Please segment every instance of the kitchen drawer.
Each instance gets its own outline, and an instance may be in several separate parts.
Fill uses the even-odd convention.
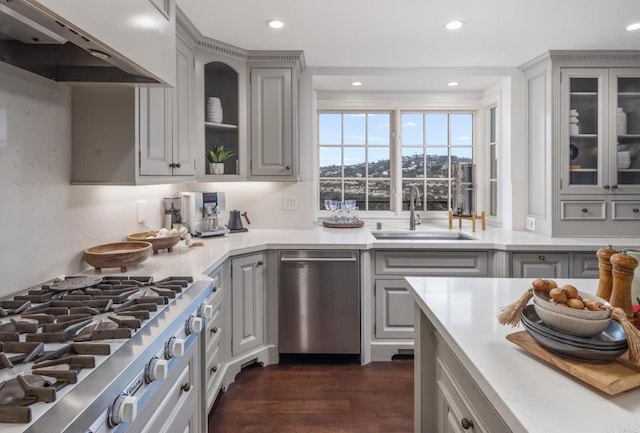
[[[569,253],[552,253],[540,252],[538,253],[513,253],[511,256],[511,276],[514,278],[565,278],[569,277]]]
[[[636,201],[612,201],[612,220],[631,220],[640,221],[640,202]]]
[[[598,259],[594,251],[593,253],[575,253],[573,256],[573,265],[572,278],[599,278],[599,270]]]
[[[606,203],[603,201],[561,201],[561,220],[604,220],[606,217]]]
[[[209,411],[217,394],[217,389],[221,379],[222,379],[221,373],[222,365],[222,349],[221,344],[218,344],[213,347],[212,353],[208,353],[206,359],[206,369],[204,372],[206,379],[206,388],[207,408]]]
[[[208,320],[205,328],[206,348],[205,352],[209,357],[209,354],[213,349],[215,345],[219,343],[222,333],[222,322],[223,324],[222,316],[221,303],[218,308],[214,308],[214,312],[212,318]]]
[[[418,275],[441,276],[472,276],[477,277],[488,276],[489,260],[489,253],[485,251],[376,251],[375,256],[375,273],[379,275]]]
[[[496,412],[492,404],[484,395],[476,383],[448,346],[441,338],[437,337],[435,342],[436,350],[436,379],[438,387],[446,394],[445,398],[453,410],[445,416],[447,420],[439,419],[441,426],[451,425],[460,426],[461,418],[467,418],[475,424],[471,430],[459,430],[461,431],[495,433],[511,433],[510,429],[503,420]],[[456,419],[450,419],[453,415]]]

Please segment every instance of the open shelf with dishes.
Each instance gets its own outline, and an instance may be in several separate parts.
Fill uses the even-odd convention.
[[[205,117],[204,121],[205,133],[205,155],[208,155],[210,151],[220,147],[232,154],[223,161],[216,159],[212,161],[208,157],[203,159],[205,166],[204,172],[208,175],[239,175],[240,148],[239,143],[239,102],[238,91],[239,75],[232,67],[222,62],[215,61],[204,64],[204,97]],[[213,163],[223,164],[223,170],[217,168],[214,172]]]

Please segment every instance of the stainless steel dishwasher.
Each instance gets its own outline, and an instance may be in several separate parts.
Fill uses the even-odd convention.
[[[360,354],[360,299],[359,256],[358,251],[344,250],[297,250],[295,251],[280,251],[279,256],[279,324],[278,344],[280,354]]]

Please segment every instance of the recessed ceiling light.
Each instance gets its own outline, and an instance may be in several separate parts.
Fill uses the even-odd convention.
[[[459,83],[455,81],[452,81],[447,84],[450,87],[454,87],[459,85]]]
[[[631,24],[626,27],[626,30],[629,31],[639,30],[640,28],[640,22],[635,23]]]
[[[448,23],[447,23],[445,27],[449,30],[455,30],[459,29],[463,26],[463,22],[455,20]]]
[[[353,87],[354,86],[357,87],[362,86],[363,83],[360,81],[355,81],[351,83]]]
[[[284,27],[284,25],[283,21],[275,19],[274,19],[267,21],[267,25],[272,28],[275,29],[279,29]]]

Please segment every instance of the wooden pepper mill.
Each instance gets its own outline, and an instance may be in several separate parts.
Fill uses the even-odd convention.
[[[638,265],[638,260],[631,256],[624,253],[612,254],[610,258],[612,269],[613,283],[611,295],[609,301],[612,306],[623,309],[628,319],[633,320],[633,314],[631,288],[635,269]]]
[[[599,263],[599,281],[596,295],[604,300],[609,301],[611,296],[613,284],[612,267],[610,260],[612,255],[619,253],[620,252],[614,249],[610,245],[606,248],[600,248],[596,253]]]

